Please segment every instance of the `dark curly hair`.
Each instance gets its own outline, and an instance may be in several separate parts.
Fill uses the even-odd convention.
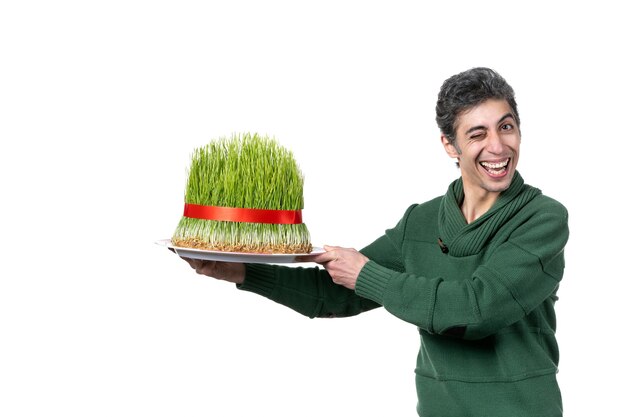
[[[520,122],[514,91],[504,78],[492,69],[482,67],[478,67],[457,74],[447,79],[443,84],[440,90],[436,107],[436,120],[442,134],[446,136],[450,142],[456,146],[456,137],[457,119],[459,115],[489,99],[503,99],[507,101],[512,111],[513,116],[519,128]]]

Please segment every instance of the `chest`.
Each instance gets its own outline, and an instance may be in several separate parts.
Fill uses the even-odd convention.
[[[454,256],[448,253],[444,253],[437,241],[437,237],[432,237],[428,240],[407,239],[404,243],[402,252],[402,256],[406,272],[420,276],[436,277],[440,277],[446,280],[460,280],[465,279],[469,276],[481,265],[486,262],[489,253],[488,246],[478,253],[467,256]]]

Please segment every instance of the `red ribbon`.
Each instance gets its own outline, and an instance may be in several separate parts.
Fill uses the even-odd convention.
[[[237,208],[199,205],[185,203],[184,216],[198,219],[224,221],[256,223],[281,224],[298,224],[302,223],[302,215],[301,210],[277,210],[265,209]]]

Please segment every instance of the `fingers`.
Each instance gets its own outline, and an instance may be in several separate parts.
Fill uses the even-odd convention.
[[[217,262],[215,261],[201,261],[201,262],[198,268],[196,268],[196,272],[199,274],[217,278],[216,276]]]
[[[197,274],[208,276],[214,278],[239,284],[243,283],[245,276],[245,266],[240,263],[232,263],[195,259],[180,257],[184,260],[195,270]]]
[[[356,249],[352,248],[348,248],[337,246],[325,245],[324,248],[327,251],[324,253],[326,261],[335,261],[348,260],[352,259],[355,255],[360,254]]]
[[[311,255],[306,257],[306,262],[315,262],[322,265],[326,270],[334,283],[353,290],[355,287],[358,276],[363,266],[369,259],[353,248],[346,248],[338,246],[324,245],[325,252],[317,255]]]
[[[181,259],[182,259],[188,263],[191,267],[191,268],[196,269],[198,265],[198,261],[199,260],[190,258],[182,257],[181,255]]]
[[[190,265],[190,267],[196,271],[196,273],[206,275],[211,275],[215,267],[215,261],[208,261],[197,259],[188,258],[180,257],[184,260]]]
[[[308,261],[313,262],[320,264],[325,264],[332,261],[337,261],[339,258],[339,253],[331,248],[334,248],[329,246],[324,246],[325,252],[317,255],[313,255],[307,258]]]
[[[313,262],[324,265],[330,262],[339,262],[343,260],[347,260],[359,253],[359,252],[352,248],[345,248],[340,246],[324,245],[323,247],[325,252],[315,255],[307,255],[298,257],[297,260],[301,262]]]

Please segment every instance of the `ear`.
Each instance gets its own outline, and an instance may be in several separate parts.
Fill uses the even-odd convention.
[[[453,144],[442,132],[441,137],[441,141],[445,151],[452,158],[459,158],[459,156],[461,152],[460,151],[455,144]]]

